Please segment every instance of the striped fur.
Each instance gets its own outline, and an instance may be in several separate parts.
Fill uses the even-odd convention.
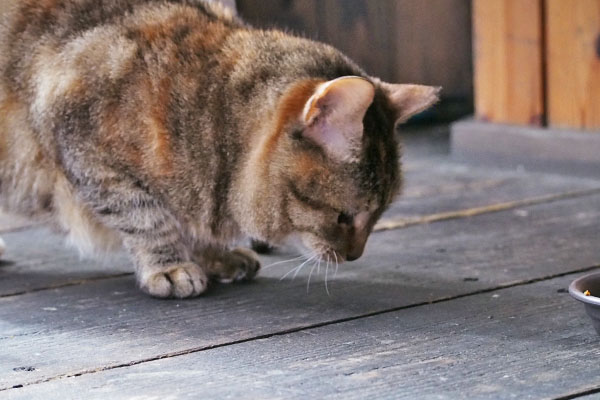
[[[157,297],[188,297],[202,293],[211,277],[227,281],[253,278],[259,267],[254,254],[246,250],[227,251],[228,245],[246,234],[273,244],[298,234],[308,248],[325,256],[350,260],[363,246],[374,223],[401,186],[397,145],[393,134],[394,124],[402,112],[394,104],[389,88],[372,78],[332,47],[277,32],[254,30],[232,16],[226,9],[192,0],[21,0],[6,12],[0,25],[0,208],[53,224],[84,252],[100,253],[124,247],[131,253],[141,289]],[[364,133],[352,161],[333,160],[322,147],[303,135],[302,109],[320,84],[344,76],[362,76],[375,86],[375,96],[363,119]]]

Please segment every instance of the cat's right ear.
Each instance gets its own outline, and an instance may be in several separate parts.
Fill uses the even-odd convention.
[[[345,76],[318,85],[313,94],[305,104],[302,115],[302,119],[305,126],[303,135],[323,148],[327,154],[338,160],[347,161],[354,157],[355,149],[360,148],[363,132],[363,119],[367,110],[372,103],[375,95],[375,87],[369,80],[357,76]]]
[[[392,84],[379,81],[379,85],[385,92],[395,112],[396,124],[406,122],[409,118],[418,113],[425,110],[439,101],[439,94],[442,87],[429,86],[413,84]]]

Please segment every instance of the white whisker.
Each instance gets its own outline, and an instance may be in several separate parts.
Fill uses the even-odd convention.
[[[317,264],[316,260],[312,267],[310,271],[307,283],[307,294],[309,291],[309,289],[311,277],[314,270],[317,265]],[[319,263],[320,263],[320,258],[318,259]]]
[[[313,259],[318,255],[315,254],[312,256],[303,263],[298,267],[296,268],[296,272],[294,274],[292,278],[292,280],[295,279],[298,274],[306,263]]]
[[[294,258],[276,262],[270,264],[261,268],[263,270],[264,270],[273,266],[285,263],[294,261],[299,260],[305,257],[304,255],[300,255],[300,256]]]
[[[333,251],[334,256],[335,258],[336,266],[334,276],[334,280],[337,276],[338,268],[339,266],[337,256],[335,251]]]
[[[330,257],[328,253],[327,258],[327,262],[325,270],[325,287],[327,295],[330,296],[330,294],[328,288],[328,281],[327,283],[328,277],[328,270],[330,261]]]
[[[294,268],[293,268],[281,277],[280,280],[282,280],[290,274],[295,271],[298,272],[304,265],[316,257],[314,255],[312,256],[298,266]],[[294,277],[296,276],[295,274]]]

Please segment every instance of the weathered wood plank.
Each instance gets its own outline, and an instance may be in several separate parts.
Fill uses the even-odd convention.
[[[580,305],[564,293],[556,293],[565,288],[573,276],[541,282],[356,320],[147,363],[58,380],[8,391],[10,399],[41,399],[51,392],[65,399],[86,392],[86,398],[107,398],[116,399],[144,396],[151,398],[231,398],[248,399],[303,398],[398,399],[431,398],[450,399],[459,398],[482,399],[526,398],[534,394],[536,398],[549,398],[570,394],[584,385],[600,385],[598,339]]]
[[[592,386],[591,385],[587,385],[583,387],[578,391],[574,393],[578,394],[577,395],[577,397],[567,397],[570,398],[576,398],[580,400],[596,400],[600,399],[600,385],[596,385]]]
[[[3,233],[2,237],[6,244],[6,250],[0,262],[0,297],[47,288],[73,284],[86,280],[119,275],[132,272],[129,260],[123,255],[117,255],[106,260],[96,261],[84,259],[72,248],[68,247],[62,237],[42,228],[37,228],[24,231]]]
[[[581,190],[583,191],[600,187],[599,181],[569,178],[547,175],[497,171],[479,167],[474,168],[428,157],[412,157],[405,167],[406,187],[403,196],[385,213],[384,218],[405,219],[409,221],[437,213],[450,212],[493,204]],[[132,272],[131,263],[124,255],[104,262],[96,262],[82,259],[74,249],[65,246],[62,237],[49,234],[47,230],[35,230],[2,234],[8,246],[7,251],[0,266],[0,296],[77,283],[82,280],[102,278]]]
[[[490,167],[498,167],[567,175],[582,177],[600,178],[600,135],[574,130],[565,130],[491,123],[467,120],[457,122],[452,125],[452,158],[457,161]]]
[[[542,48],[542,0],[473,0],[475,106],[477,117],[487,121],[505,123],[539,125],[543,123],[544,104],[543,93]]]
[[[416,161],[409,164],[404,172],[405,188],[402,195],[391,207],[383,218],[400,217],[413,218],[443,212],[455,211],[501,203],[528,199],[544,196],[600,188],[600,180],[584,179],[528,172],[496,170],[480,166],[447,162],[434,163],[428,160],[423,162]]]
[[[231,287],[217,286],[204,298],[188,301],[162,301],[148,298],[135,289],[132,277],[102,281],[0,299],[0,388],[90,370],[249,339],[284,331],[465,294],[522,281],[541,278],[600,264],[600,249],[596,243],[600,233],[600,195],[596,195],[499,213],[375,234],[369,244],[369,253],[358,261],[340,267],[337,279],[329,282],[330,297],[325,293],[323,267],[317,277],[314,270],[310,292],[306,294],[306,280],[310,270],[306,267],[295,281],[276,282],[289,268],[267,268],[255,283]],[[24,373],[12,369],[32,365],[36,370]]]
[[[548,119],[551,126],[594,130],[600,132],[600,0],[546,0],[547,87]]]

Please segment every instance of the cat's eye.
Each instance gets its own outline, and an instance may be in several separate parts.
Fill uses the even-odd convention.
[[[343,225],[352,225],[353,223],[354,217],[348,213],[342,212],[338,215],[338,221],[337,219],[338,224]]]

